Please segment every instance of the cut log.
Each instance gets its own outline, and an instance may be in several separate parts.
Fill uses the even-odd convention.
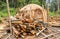
[[[17,35],[18,36],[19,35],[24,37],[25,35],[29,36],[27,35],[36,35],[36,34],[39,30],[43,30],[44,26],[43,22],[47,22],[47,12],[45,11],[46,10],[41,7],[41,6],[34,4],[30,4],[20,9],[19,10],[16,15],[15,18],[16,16],[17,21],[15,20],[16,21],[12,21],[13,29],[14,30],[13,33],[14,31]],[[38,34],[39,36],[40,31]],[[33,8],[33,6],[34,6],[34,7]]]

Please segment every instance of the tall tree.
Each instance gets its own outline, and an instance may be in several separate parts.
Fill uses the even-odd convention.
[[[52,0],[50,8],[51,11],[57,11],[58,7],[57,8],[58,4],[57,6],[57,0]]]
[[[57,0],[58,8],[58,12],[59,10],[59,0]]]

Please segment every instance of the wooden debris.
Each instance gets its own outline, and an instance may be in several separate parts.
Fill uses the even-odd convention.
[[[50,17],[49,20],[49,24],[52,26],[56,26],[56,27],[60,26],[60,17],[59,17],[53,16],[55,17]]]
[[[36,35],[36,34],[39,30],[43,30],[44,26],[44,22],[47,22],[47,13],[41,6],[34,4],[30,4],[26,6],[21,9],[19,9],[19,13],[18,11],[15,17],[17,20],[13,21],[12,20],[13,32],[17,35],[15,36],[20,36],[18,37],[22,36],[25,37],[23,36],[32,35]],[[32,7],[33,6],[35,7]]]

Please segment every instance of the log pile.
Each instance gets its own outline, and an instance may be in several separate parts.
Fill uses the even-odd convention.
[[[60,26],[60,17],[59,17],[53,16],[55,17],[50,17],[49,20],[49,24],[52,26]]]
[[[36,35],[36,33],[40,30],[41,30],[46,26],[44,26],[44,23],[46,21],[47,18],[44,18],[43,16],[48,14],[46,14],[46,11],[41,6],[35,4],[30,4],[24,7],[22,9],[19,9],[15,17],[17,20],[14,20],[12,21],[12,28],[14,33],[14,32],[16,37],[19,37],[20,36],[20,37],[24,37],[29,35]],[[33,6],[35,6],[33,7]],[[45,11],[45,12],[44,12]],[[45,13],[45,14],[44,13]],[[45,17],[46,17],[46,16]]]
[[[13,27],[11,28],[13,28],[13,32],[14,32],[16,37],[23,36],[32,35],[36,35],[36,34],[38,31],[43,29],[44,27],[43,23],[44,24],[42,21],[36,21],[35,19],[35,21],[31,23],[29,22],[24,21],[26,22],[21,21],[23,20],[18,21],[14,20],[16,21],[12,22]],[[16,22],[17,22],[17,23],[16,24]]]

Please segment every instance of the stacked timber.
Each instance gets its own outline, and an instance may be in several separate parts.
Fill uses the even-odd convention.
[[[47,14],[45,10],[40,6],[35,4],[30,4],[26,6],[21,9],[19,9],[15,17],[17,20],[13,20],[12,23],[13,32],[14,32],[16,37],[20,37],[18,36],[23,37],[30,35],[37,35],[35,34],[44,28],[44,22],[45,22],[47,18]],[[45,13],[45,14],[44,15],[44,13]],[[45,19],[45,17],[46,17],[46,18]]]
[[[32,23],[30,22],[26,22],[28,21],[23,22],[22,20],[18,21],[17,22],[16,20],[12,22],[13,28],[12,26],[13,30],[13,31],[17,37],[22,36],[32,35],[36,35],[37,31],[38,33],[40,29],[41,31],[44,27],[43,22],[39,21],[33,21]]]

